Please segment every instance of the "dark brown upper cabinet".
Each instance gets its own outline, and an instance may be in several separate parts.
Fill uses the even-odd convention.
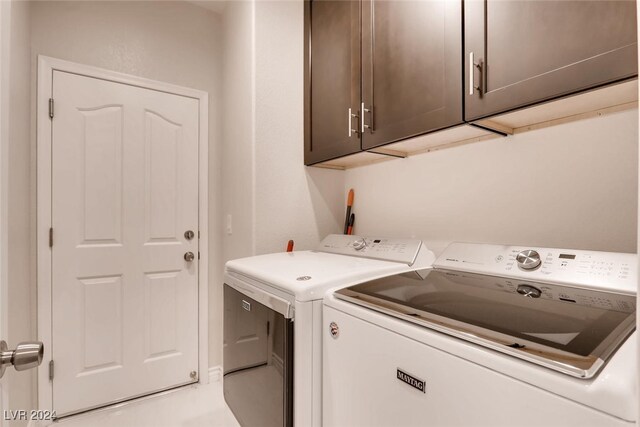
[[[630,78],[637,75],[636,1],[607,1],[469,0],[464,3],[465,25],[465,120],[471,121]]]
[[[306,21],[305,108],[305,165],[317,163],[462,123],[462,3],[458,1],[367,1],[310,0],[305,2]]]
[[[315,0],[305,3],[306,26],[305,37],[306,50],[305,79],[305,164],[312,164],[361,151],[358,115],[360,107],[360,74],[361,70],[360,51],[360,3],[356,1]]]
[[[416,1],[362,0],[362,103],[360,115],[364,117],[364,124],[362,142],[363,149],[369,149],[414,136],[462,123],[462,6],[460,1]]]

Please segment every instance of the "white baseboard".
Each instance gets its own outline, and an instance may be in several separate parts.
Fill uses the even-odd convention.
[[[213,366],[208,368],[209,380],[211,382],[218,382],[221,380],[222,376],[222,368],[219,364],[218,366]]]
[[[281,375],[284,371],[283,361],[274,351],[272,354],[272,361],[273,365]]]

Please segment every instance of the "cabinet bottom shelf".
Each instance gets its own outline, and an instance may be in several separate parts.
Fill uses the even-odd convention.
[[[343,157],[312,165],[313,167],[317,167],[341,170],[363,166],[424,153],[432,151],[490,139],[503,137],[502,135],[467,124],[462,124],[454,127],[401,141]]]
[[[434,151],[487,140],[565,123],[592,118],[638,107],[638,80],[634,79],[620,83],[511,112],[442,130],[401,141],[347,156],[312,165],[317,167],[343,170],[426,153]],[[498,134],[487,129],[494,129]]]

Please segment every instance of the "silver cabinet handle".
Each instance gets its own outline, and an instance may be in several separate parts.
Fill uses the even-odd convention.
[[[195,258],[195,256],[193,252],[189,251],[184,254],[184,260],[188,262],[192,262]]]
[[[13,365],[17,372],[33,368],[38,366],[41,364],[43,357],[44,347],[42,342],[24,342],[17,345],[15,350],[8,350],[7,344],[3,339],[0,343],[0,379],[3,375],[7,366]]]
[[[474,93],[474,53],[470,51],[469,58],[469,95],[473,95]]]
[[[483,89],[485,85],[483,67],[481,58],[476,64],[474,61],[474,53],[470,51],[469,60],[469,95],[473,95],[475,90],[477,90],[480,97],[484,96],[483,95]],[[474,76],[475,72],[474,68],[478,68],[480,75],[480,83],[476,86]]]
[[[361,105],[361,133],[364,134],[365,130],[365,129],[369,129],[370,133],[373,133],[373,120],[371,120],[371,125],[369,125],[365,124],[365,113],[371,113],[372,109],[368,109],[364,107],[364,102],[362,102]]]
[[[357,135],[358,133],[357,127],[356,129],[352,128],[352,119],[353,117],[357,118],[360,117],[356,114],[353,114],[351,108],[348,108],[348,136],[350,139],[354,131]]]

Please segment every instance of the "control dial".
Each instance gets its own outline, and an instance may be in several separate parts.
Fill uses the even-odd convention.
[[[542,294],[541,290],[535,287],[528,285],[526,285],[522,284],[524,285],[519,285],[517,288],[517,292],[520,294],[530,298],[539,298]]]
[[[541,262],[542,262],[539,253],[534,250],[524,250],[516,255],[516,260],[519,267],[524,270],[531,270],[535,269],[540,266]]]
[[[362,239],[358,239],[352,242],[352,246],[355,250],[359,251],[365,248],[366,246],[366,242],[364,238],[360,238]]]

